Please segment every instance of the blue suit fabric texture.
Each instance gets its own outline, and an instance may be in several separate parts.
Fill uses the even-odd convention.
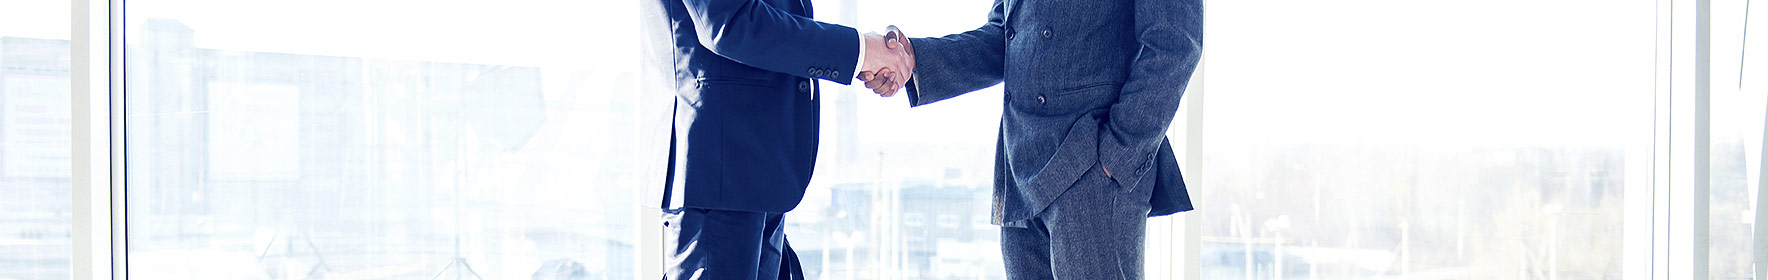
[[[1202,55],[1202,0],[996,0],[985,25],[971,31],[934,38],[911,38],[916,70],[906,89],[910,106],[923,106],[997,84],[1004,84],[1003,110],[996,149],[993,223],[1003,225],[1002,245],[1011,279],[1139,279],[1142,235],[1145,219],[1194,209],[1165,133],[1175,117],[1183,93]],[[1133,256],[1117,258],[1059,257],[1064,254],[1101,248],[1133,249]],[[1062,234],[1062,229],[1083,228],[1091,234]],[[1102,212],[1076,210],[1085,207],[1121,208]],[[1128,195],[1131,203],[1099,192]],[[1026,262],[1042,262],[1048,271],[1040,271]],[[1034,257],[1041,249],[1045,258]],[[1123,273],[1100,273],[1114,269]]]
[[[665,242],[666,259],[665,264],[665,279],[805,279],[797,256],[790,248],[783,231],[784,225],[783,213],[717,210],[694,208],[684,208],[663,211],[662,220],[665,224],[666,236],[688,238],[668,238]]]
[[[667,177],[658,184],[647,184],[646,193],[664,213],[668,260],[666,279],[802,279],[801,273],[779,273],[798,266],[792,255],[780,229],[783,214],[799,205],[812,174],[818,143],[819,107],[817,78],[850,84],[859,52],[860,38],[854,28],[814,21],[810,0],[641,0],[641,26],[652,45],[644,51],[670,68],[673,105],[668,108],[668,154],[658,175]]]

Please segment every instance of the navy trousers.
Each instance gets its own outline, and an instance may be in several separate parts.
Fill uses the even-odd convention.
[[[719,280],[734,279],[749,280],[804,279],[797,257],[788,244],[783,233],[783,213],[777,213],[684,208],[663,211],[665,253],[666,261],[665,280]]]
[[[1150,209],[1149,199],[1152,194],[1152,187],[1126,188],[1115,183],[1097,167],[1082,175],[1078,182],[1032,218],[1010,223],[1002,227],[1001,243],[1008,279],[1141,279],[1143,272],[1146,219]]]

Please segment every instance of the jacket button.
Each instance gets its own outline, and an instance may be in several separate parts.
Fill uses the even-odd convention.
[[[1052,33],[1051,30],[1047,29],[1044,29],[1042,32],[1042,36],[1045,38],[1050,38],[1052,37]]]
[[[1013,29],[1009,28],[1006,31],[1006,37],[1009,41],[1010,40],[1014,38],[1015,32]]]
[[[807,70],[809,76],[815,77],[819,77],[821,76],[820,71],[819,69],[812,67]]]
[[[1047,103],[1046,102],[1046,100],[1044,96],[1043,95],[1039,95],[1037,98],[1038,102],[1041,104]]]
[[[808,81],[801,81],[798,85],[798,90],[801,92],[808,92],[810,89],[810,85]]]

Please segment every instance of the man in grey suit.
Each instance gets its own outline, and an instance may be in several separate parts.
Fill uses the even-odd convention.
[[[905,88],[911,106],[925,105],[1004,82],[1004,106],[997,144],[993,222],[1002,226],[1001,243],[1009,279],[1141,279],[1146,218],[1193,209],[1165,133],[1173,120],[1183,92],[1200,59],[1202,43],[1202,0],[996,0],[986,24],[976,30],[934,38],[911,38],[908,45],[915,61],[897,75],[859,75],[869,87],[885,97]],[[911,77],[905,81],[891,81],[888,77]]]

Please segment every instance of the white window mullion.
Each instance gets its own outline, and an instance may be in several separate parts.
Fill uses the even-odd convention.
[[[1653,66],[1654,78],[1652,96],[1653,112],[1649,119],[1653,123],[1649,136],[1649,147],[1642,149],[1628,149],[1628,159],[1650,159],[1648,160],[1627,160],[1626,182],[1650,182],[1646,184],[1627,184],[1623,192],[1624,204],[1622,276],[1628,280],[1667,279],[1668,253],[1668,238],[1664,233],[1668,230],[1668,209],[1670,130],[1670,76],[1671,70],[1670,7],[1672,0],[1656,0]]]
[[[1684,0],[1671,2],[1670,17],[1669,130],[1669,173],[1668,184],[1657,186],[1657,193],[1668,196],[1659,198],[1659,208],[1668,208],[1656,219],[1668,219],[1658,233],[1667,247],[1653,255],[1666,260],[1654,274],[1660,279],[1707,279],[1709,267],[1710,179],[1710,73],[1710,0]]]
[[[1186,90],[1185,104],[1186,112],[1184,159],[1185,163],[1181,165],[1186,184],[1195,205],[1197,190],[1204,187],[1203,160],[1204,112],[1206,64],[1201,60],[1193,78],[1193,85]],[[1199,210],[1174,214],[1174,232],[1182,252],[1174,252],[1175,259],[1179,262],[1177,279],[1194,280],[1201,279],[1201,258],[1200,254],[1202,217]]]
[[[73,0],[71,6],[71,68],[72,170],[73,234],[70,270],[73,279],[126,279],[126,267],[123,261],[126,240],[123,234],[121,162],[121,103],[122,53],[121,2],[112,0]]]
[[[1753,256],[1754,279],[1768,279],[1768,236],[1763,235],[1768,232],[1768,211],[1763,211],[1762,202],[1768,202],[1768,176],[1759,176],[1754,209],[1753,240],[1752,252]],[[1768,174],[1768,148],[1764,148],[1761,157],[1760,174]],[[1763,147],[1768,147],[1768,134],[1765,134]],[[1768,121],[1765,120],[1764,133],[1768,133]],[[1768,114],[1763,117],[1768,119]]]

